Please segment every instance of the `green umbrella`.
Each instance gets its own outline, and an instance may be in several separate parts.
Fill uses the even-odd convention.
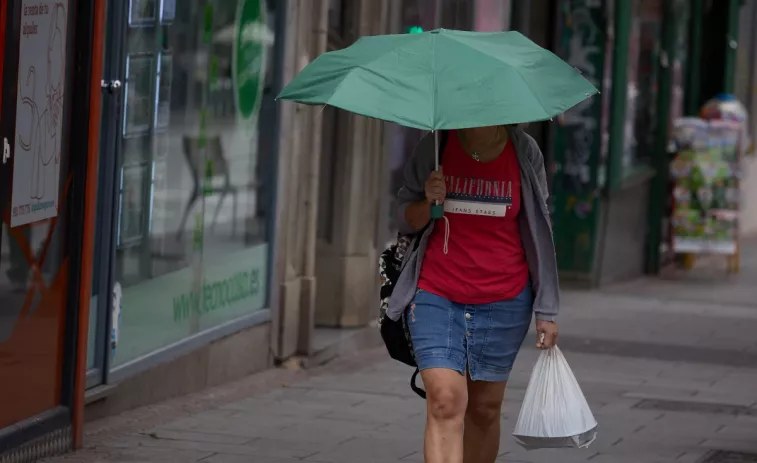
[[[365,36],[348,48],[323,54],[303,69],[283,90],[278,98],[312,105],[329,105],[362,115],[393,122],[409,127],[434,131],[522,123],[549,119],[564,112],[597,92],[596,88],[571,66],[517,32],[485,33],[445,30],[441,29],[420,34]],[[441,216],[441,207],[434,207],[431,214],[435,219]]]
[[[538,46],[518,32],[484,33],[444,30],[437,30],[420,34],[365,36],[348,48],[323,54],[303,69],[282,91],[278,98],[308,104],[329,105],[362,115],[425,130],[456,129],[531,122],[549,119],[564,112],[597,92],[596,88],[577,71],[552,53]]]

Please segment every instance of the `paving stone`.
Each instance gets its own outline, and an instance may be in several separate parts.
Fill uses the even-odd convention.
[[[370,423],[378,425],[395,423],[406,420],[411,417],[425,410],[425,407],[418,409],[418,407],[407,407],[405,410],[394,407],[388,407],[383,412],[379,409],[375,409],[371,407],[354,407],[350,408],[337,409],[326,414],[320,416],[320,418],[341,421],[353,422]]]
[[[660,457],[644,455],[636,456],[609,454],[600,453],[600,454],[593,456],[589,461],[592,463],[667,463],[678,462],[678,458],[672,460],[668,457]]]
[[[422,451],[416,451],[404,457],[399,460],[401,462],[424,462],[424,456]]]
[[[249,413],[262,414],[283,417],[297,417],[302,418],[306,416],[317,416],[334,408],[335,404],[321,401],[314,397],[308,397],[297,400],[290,398],[282,400],[276,400],[257,398],[252,398],[223,406],[226,409],[243,413],[236,413],[232,418]]]
[[[222,434],[252,438],[257,437],[262,433],[278,431],[298,424],[302,420],[295,416],[282,416],[258,414],[251,412],[247,414],[236,415],[223,420],[214,419],[212,420],[205,420],[197,418],[191,419],[185,419],[169,423],[157,429],[174,430],[180,430],[216,434]],[[265,416],[268,419],[260,419]]]
[[[710,437],[715,440],[738,441],[753,441],[757,440],[757,421],[752,424],[742,423],[725,425],[716,430]]]
[[[307,462],[323,462],[344,463],[365,462],[373,463],[398,461],[421,450],[423,446],[422,435],[410,442],[405,441],[359,438],[351,439],[304,459]]]
[[[301,459],[317,453],[339,442],[332,440],[315,441],[303,439],[297,434],[291,435],[287,433],[275,437],[261,438],[247,444],[256,456],[279,458],[290,458]]]
[[[202,460],[202,463],[251,463],[250,458],[246,456],[241,456],[225,454],[217,454]],[[256,456],[254,462],[255,463],[300,463],[303,461],[299,459],[286,459]]]
[[[201,452],[205,455],[211,455],[217,453],[250,457],[261,456],[267,456],[291,458],[301,458],[317,452],[321,447],[312,445],[306,449],[299,440],[296,445],[276,445],[274,451],[270,451],[269,443],[262,444],[257,440],[239,445],[223,444],[194,441],[186,441],[166,439],[159,439],[137,436],[131,436],[107,443],[109,448],[120,449],[143,448],[166,449]]]
[[[528,451],[514,444],[506,448],[501,448],[501,453],[497,460],[499,462],[506,462],[511,463],[516,462],[539,463],[554,463],[558,462],[573,463],[588,461],[597,452],[586,449],[554,449],[534,450]]]
[[[720,405],[729,405],[739,407],[748,407],[754,404],[753,398],[739,397],[733,394],[728,395],[697,391],[690,394],[688,390],[683,393],[673,394],[668,390],[662,393],[657,394],[644,391],[629,392],[622,395],[623,398],[642,400],[660,400],[677,401],[693,403]]]
[[[148,447],[120,448],[117,453],[105,452],[102,458],[79,460],[85,462],[104,463],[108,462],[129,463],[143,463],[147,462],[174,463],[194,463],[214,455],[210,452],[189,450],[163,449]]]
[[[280,430],[274,429],[258,431],[255,435],[262,440],[281,439],[324,445],[335,445],[349,439],[362,437],[370,433],[383,424],[336,420],[334,419],[317,418],[304,420],[299,423]]]
[[[165,440],[173,440],[210,443],[227,444],[233,444],[237,445],[246,443],[252,440],[250,437],[226,434],[210,433],[189,431],[185,431],[169,429],[157,429],[144,434],[147,437],[152,437]]]
[[[753,437],[747,440],[737,439],[734,440],[719,438],[708,439],[701,443],[701,447],[713,450],[727,450],[757,454],[757,440]]]

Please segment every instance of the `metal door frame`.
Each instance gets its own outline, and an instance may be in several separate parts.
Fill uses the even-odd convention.
[[[98,173],[97,217],[94,250],[96,257],[93,262],[92,301],[89,306],[96,311],[96,321],[94,355],[94,368],[87,370],[86,385],[87,389],[108,383],[111,360],[110,350],[108,346],[112,324],[111,298],[115,275],[115,243],[117,222],[115,214],[118,209],[118,176],[121,145],[118,141],[122,119],[123,93],[120,88],[114,88],[109,83],[125,81],[124,49],[126,25],[129,2],[109,0],[107,4],[105,36],[102,76],[102,106],[101,113]]]

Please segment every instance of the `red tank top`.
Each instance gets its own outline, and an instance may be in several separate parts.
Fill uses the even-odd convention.
[[[461,304],[484,304],[515,298],[525,287],[529,279],[528,268],[521,239],[518,217],[521,204],[521,187],[519,163],[512,142],[508,142],[500,156],[488,163],[479,163],[465,152],[455,131],[451,131],[443,157],[443,169],[447,192],[444,206],[448,229],[444,219],[438,220],[431,235],[422,266],[418,287]]]

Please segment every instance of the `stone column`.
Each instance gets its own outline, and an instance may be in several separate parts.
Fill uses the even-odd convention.
[[[314,198],[313,191],[318,191],[318,173],[321,133],[318,117],[319,108],[311,107],[285,102],[281,104],[276,212],[277,230],[274,264],[274,275],[279,285],[271,300],[274,309],[272,347],[279,360],[300,353],[308,355],[315,297],[314,252],[315,219],[317,215],[317,202]],[[325,50],[324,29],[324,18],[327,14],[327,0],[291,0],[287,1],[284,68],[283,77],[284,83],[288,82],[316,56]]]
[[[382,122],[342,112],[338,118],[338,141],[335,156],[334,194],[333,235],[331,241],[320,240],[318,244],[317,273],[319,280],[319,289],[316,301],[316,324],[320,326],[337,327],[353,327],[364,326],[376,317],[378,296],[378,282],[377,267],[378,249],[377,236],[381,213],[381,195],[384,180],[383,167],[385,163]],[[361,0],[355,2],[355,8],[345,20],[352,39],[365,35],[372,35],[389,32],[389,0]]]

